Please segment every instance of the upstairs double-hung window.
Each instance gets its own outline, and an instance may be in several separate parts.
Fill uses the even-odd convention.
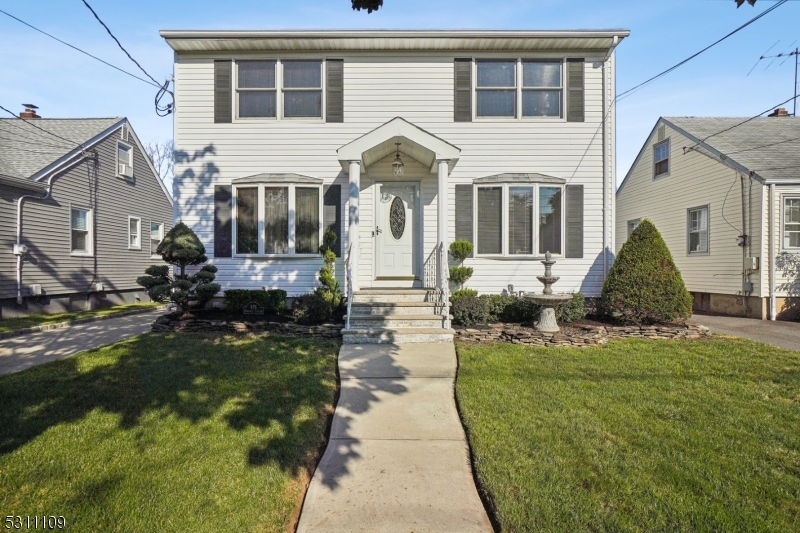
[[[238,117],[243,118],[275,118],[277,110],[276,67],[277,62],[273,60],[261,60],[257,61],[240,61],[236,64],[238,69],[237,81]]]
[[[523,74],[522,95],[522,117],[561,117],[562,87],[562,65],[560,61],[522,61]]]
[[[491,61],[477,61],[477,108],[476,113],[478,117],[503,117],[514,118],[516,114],[516,61]]]
[[[509,118],[562,117],[563,84],[562,69],[562,61],[558,60],[478,60],[476,64],[477,70],[476,97],[477,103],[476,116],[486,118],[498,117]]]
[[[287,118],[322,118],[322,68],[321,61],[283,61],[283,115]]]
[[[236,87],[238,118],[322,118],[322,62],[318,60],[293,60],[289,61],[269,60],[246,60],[237,62],[237,78]]]
[[[321,188],[317,186],[305,186],[298,184],[266,184],[260,185],[236,186],[235,191],[235,254],[240,255],[280,255],[317,254],[321,243]]]

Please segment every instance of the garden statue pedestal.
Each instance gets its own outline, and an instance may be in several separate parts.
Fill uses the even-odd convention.
[[[544,276],[537,276],[537,279],[545,285],[542,294],[532,293],[525,293],[524,297],[529,299],[541,307],[539,319],[536,328],[538,331],[551,333],[560,331],[555,314],[555,307],[572,299],[572,294],[566,293],[553,293],[551,286],[560,278],[552,275],[552,265],[556,263],[551,258],[549,250],[545,255],[545,260],[540,262],[545,266],[545,272]]]

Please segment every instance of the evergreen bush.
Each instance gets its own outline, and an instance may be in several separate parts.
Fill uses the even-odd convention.
[[[263,307],[266,313],[278,314],[282,312],[286,309],[286,299],[287,295],[286,291],[281,289],[259,290],[227,289],[224,295],[224,306],[227,311],[234,313],[242,313],[245,306],[252,302],[254,302]]]
[[[332,249],[337,239],[336,234],[328,228],[323,235],[323,243],[319,250],[323,257],[323,266],[319,272],[319,279],[321,286],[315,289],[315,293],[326,301],[332,310],[338,309],[342,304],[343,299],[340,291],[338,282],[335,277],[335,266],[336,256]]]
[[[450,295],[450,299],[451,303],[455,300],[459,298],[467,296],[471,296],[475,297],[479,294],[477,290],[469,289],[460,289],[455,291]]]
[[[631,234],[619,252],[604,284],[600,302],[600,311],[606,316],[625,323],[648,324],[673,321],[691,316],[692,308],[692,298],[687,289],[667,247],[656,227],[648,220],[643,220]]]
[[[305,325],[314,325],[323,323],[329,320],[332,316],[333,308],[328,300],[319,294],[315,293],[310,293],[295,298],[292,307],[293,317],[297,323]]]
[[[482,324],[488,322],[488,313],[486,300],[475,296],[463,296],[452,302],[451,313],[455,322],[465,326],[470,326],[476,324]]]
[[[449,280],[456,284],[462,289],[464,284],[473,275],[473,268],[463,266],[463,262],[472,255],[473,249],[472,243],[464,240],[456,240],[451,243],[449,247],[450,255],[462,265],[449,268]]]

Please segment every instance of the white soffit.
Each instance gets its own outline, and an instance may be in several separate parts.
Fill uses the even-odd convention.
[[[411,30],[399,31],[391,30],[355,31],[343,30],[317,31],[281,31],[163,30],[159,33],[175,51],[184,52],[286,51],[306,52],[325,51],[499,51],[545,51],[586,50],[606,51],[614,46],[614,38],[621,40],[629,35],[629,30],[614,29],[610,30],[494,31],[466,30]]]
[[[459,158],[460,149],[398,116],[390,121],[347,144],[337,150],[337,155],[343,169],[347,172],[349,168],[349,161],[361,161],[364,169],[396,152],[397,147],[395,143],[400,143],[399,152],[419,162],[429,168],[431,172],[436,172],[435,161],[440,160],[448,160],[451,172]]]

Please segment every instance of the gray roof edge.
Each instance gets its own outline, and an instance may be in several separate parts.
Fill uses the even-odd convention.
[[[29,179],[0,174],[0,185],[4,185],[10,187],[33,192],[46,192],[48,187],[41,183],[32,181]]]

